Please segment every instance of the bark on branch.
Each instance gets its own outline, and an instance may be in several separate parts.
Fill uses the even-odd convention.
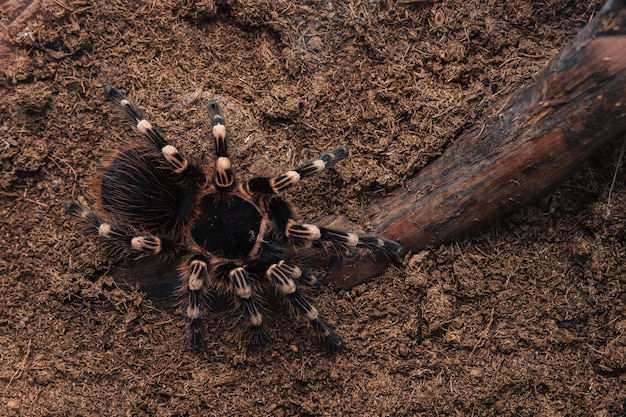
[[[614,139],[626,133],[626,0],[609,0],[594,19],[531,82],[492,106],[480,120],[461,134],[442,156],[421,171],[403,186],[381,199],[373,201],[368,208],[368,214],[378,234],[398,241],[407,249],[414,252],[445,242],[475,226],[483,224],[548,194],[586,160]],[[329,278],[336,286],[348,288],[382,274],[389,261],[363,253],[350,261],[339,264]]]

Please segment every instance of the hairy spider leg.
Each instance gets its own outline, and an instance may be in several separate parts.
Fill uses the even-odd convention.
[[[342,338],[336,333],[319,312],[312,301],[302,293],[296,282],[299,281],[303,271],[299,267],[287,264],[283,260],[268,266],[265,273],[265,277],[276,289],[281,295],[285,297],[293,309],[299,314],[305,317],[309,320],[311,326],[317,334],[331,349],[336,350],[342,349],[344,345]]]
[[[365,234],[361,235],[336,229],[323,227],[312,224],[300,223],[296,222],[291,209],[287,203],[281,198],[270,198],[268,205],[268,212],[274,221],[283,232],[285,236],[298,246],[314,245],[319,246],[326,242],[335,247],[348,249],[353,248],[361,248],[373,251],[383,252],[386,256],[393,257],[401,256],[405,253],[403,247],[397,242],[374,235]]]
[[[290,220],[287,224],[285,231],[286,236],[296,242],[306,242],[319,243],[328,242],[332,245],[347,248],[360,248],[369,250],[382,252],[391,257],[401,256],[405,251],[400,244],[394,241],[375,235],[361,235],[336,229],[323,227],[312,224],[306,224],[300,223]]]
[[[263,325],[263,319],[254,290],[251,284],[251,278],[244,267],[234,267],[227,272],[230,279],[230,283],[235,294],[243,311],[244,317],[249,321],[249,327],[253,343],[259,346],[265,345],[269,339]]]
[[[162,255],[167,258],[173,256],[180,250],[178,238],[162,235],[137,235],[117,225],[107,222],[100,217],[97,213],[75,201],[69,201],[64,204],[67,213],[80,219],[88,228],[92,232],[96,234],[105,242],[111,254],[120,257],[129,257],[133,255]]]
[[[212,125],[212,133],[215,145],[215,172],[213,180],[215,186],[221,190],[227,190],[234,184],[234,175],[231,166],[231,162],[228,155],[228,143],[226,125],[222,111],[217,101],[211,100],[208,104],[208,110]]]
[[[266,344],[269,339],[263,325],[263,317],[252,283],[252,279],[246,269],[220,257],[209,257],[195,253],[187,262],[183,262],[181,276],[183,280],[183,293],[187,293],[187,316],[190,320],[191,338],[191,347],[195,352],[203,349],[204,341],[202,321],[203,307],[205,303],[206,291],[210,286],[221,292],[222,291],[234,295],[236,300],[249,324],[249,329],[253,343],[260,346]]]
[[[171,168],[174,173],[179,174],[182,185],[203,185],[206,179],[203,172],[180,153],[177,148],[167,142],[159,128],[144,118],[138,108],[134,105],[132,101],[115,87],[106,85],[104,89],[105,98],[121,107],[134,124],[136,130],[143,134],[156,149],[160,152]]]
[[[287,171],[274,177],[256,177],[249,180],[242,184],[242,188],[250,194],[276,194],[281,193],[297,183],[302,179],[317,174],[334,165],[348,156],[348,148],[344,146],[340,146],[320,155],[317,159],[315,159],[295,169]]]
[[[193,255],[183,265],[181,275],[185,284],[183,289],[187,294],[187,305],[186,314],[190,321],[190,326],[191,336],[190,340],[192,350],[198,352],[204,347],[203,324],[202,320],[205,301],[206,284],[209,274],[209,260],[201,255]]]

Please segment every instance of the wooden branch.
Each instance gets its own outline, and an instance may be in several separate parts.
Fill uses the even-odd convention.
[[[399,241],[406,249],[414,252],[448,241],[459,234],[536,200],[550,192],[585,161],[615,138],[626,133],[626,0],[609,0],[599,13],[577,36],[533,81],[496,104],[474,125],[462,133],[443,155],[389,195],[370,204],[368,214],[378,234]],[[329,278],[336,286],[348,288],[381,274],[389,263],[383,259],[373,259],[370,254],[362,253],[353,260],[339,264]]]

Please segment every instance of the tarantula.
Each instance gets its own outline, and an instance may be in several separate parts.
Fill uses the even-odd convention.
[[[96,183],[94,210],[75,201],[65,202],[65,208],[68,213],[82,220],[114,254],[123,257],[154,256],[156,261],[166,258],[180,259],[181,290],[186,297],[186,313],[191,327],[191,348],[195,351],[201,350],[204,342],[202,319],[208,290],[215,290],[230,294],[238,302],[248,323],[253,341],[261,346],[268,340],[259,303],[259,287],[268,284],[287,300],[294,310],[308,319],[313,329],[330,348],[339,349],[343,347],[342,340],[299,287],[317,285],[318,277],[283,258],[287,245],[337,248],[341,250],[364,248],[395,257],[404,253],[400,244],[375,235],[361,235],[299,222],[295,219],[292,207],[280,194],[301,180],[334,165],[348,155],[347,147],[340,146],[297,168],[272,177],[254,177],[245,181],[237,181],[229,157],[225,119],[218,103],[214,100],[208,103],[215,148],[215,162],[213,167],[201,168],[168,143],[158,127],[146,120],[132,102],[116,88],[107,85],[103,91],[106,98],[121,107],[139,133],[147,140],[117,152],[105,166]]]

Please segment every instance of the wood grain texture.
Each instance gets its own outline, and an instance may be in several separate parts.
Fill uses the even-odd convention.
[[[548,194],[584,162],[614,139],[626,133],[626,1],[608,1],[595,18],[529,83],[493,105],[478,122],[463,132],[447,149],[444,154],[409,180],[406,185],[371,203],[367,212],[376,233],[399,242],[408,250],[415,252],[448,241],[473,227],[484,224]],[[356,258],[337,264],[328,279],[339,287],[348,288],[379,275],[389,266],[387,261],[361,252]]]

